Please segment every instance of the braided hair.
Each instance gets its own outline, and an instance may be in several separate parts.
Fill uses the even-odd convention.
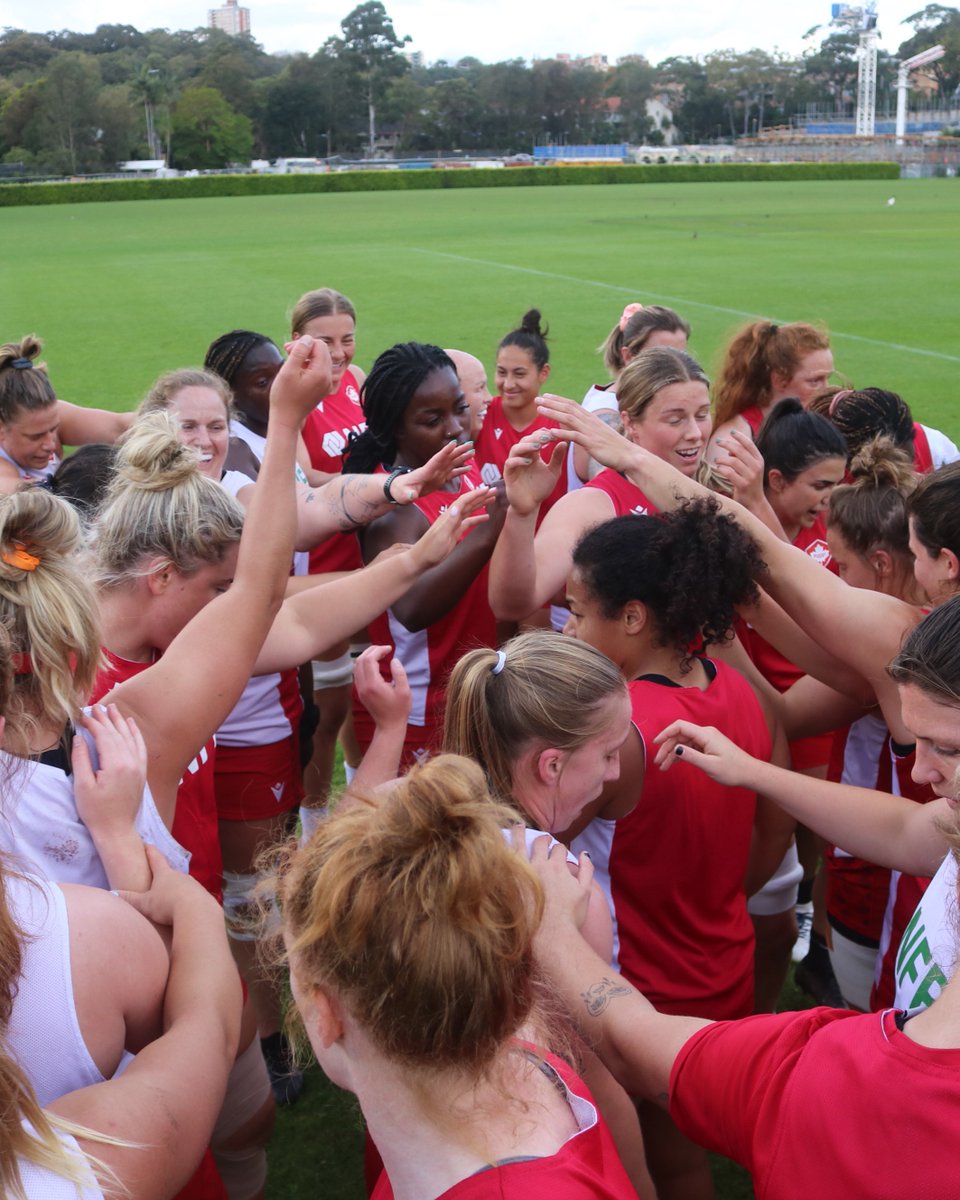
[[[362,401],[367,427],[365,432],[350,437],[343,468],[345,473],[372,473],[378,466],[393,464],[397,453],[396,439],[408,407],[415,393],[427,377],[437,371],[448,368],[456,374],[455,365],[445,351],[434,345],[415,342],[396,344],[381,354],[375,362],[362,388]]]
[[[850,456],[855,456],[878,436],[890,437],[895,445],[913,457],[915,432],[911,409],[897,393],[876,387],[859,389],[828,389],[814,398],[809,407],[809,411],[819,413],[832,422],[845,438]]]
[[[270,337],[247,330],[234,330],[219,337],[209,346],[204,361],[204,368],[218,375],[232,387],[235,379],[249,353],[261,345],[275,345]]]

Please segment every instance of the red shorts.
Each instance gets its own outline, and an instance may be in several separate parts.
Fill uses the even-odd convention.
[[[265,820],[299,806],[304,794],[299,761],[299,741],[295,734],[281,741],[261,746],[241,747],[217,746],[215,788],[218,816],[223,821]]]

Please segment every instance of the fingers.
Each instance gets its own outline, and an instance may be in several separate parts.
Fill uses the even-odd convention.
[[[458,498],[457,502],[445,511],[453,518],[459,517],[464,518],[469,517],[479,510],[492,503],[496,496],[496,490],[486,485],[482,485]]]
[[[399,691],[409,692],[409,687],[407,674],[400,659],[394,656],[390,662],[390,669],[394,687]]]

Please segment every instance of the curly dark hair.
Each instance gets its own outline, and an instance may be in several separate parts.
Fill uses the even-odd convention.
[[[709,498],[688,501],[674,511],[653,516],[623,516],[605,522],[586,534],[574,549],[573,562],[591,596],[597,599],[604,617],[615,618],[630,600],[639,600],[650,612],[659,645],[673,647],[681,654],[681,669],[688,672],[698,651],[729,639],[737,616],[737,606],[757,601],[756,576],[766,568],[756,544],[734,519],[722,513],[716,500]]]

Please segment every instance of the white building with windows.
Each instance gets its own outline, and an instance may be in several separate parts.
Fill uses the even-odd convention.
[[[220,8],[208,10],[208,27],[218,29],[231,36],[237,36],[241,34],[250,32],[250,10],[245,7],[240,7],[237,0],[226,0]]]

